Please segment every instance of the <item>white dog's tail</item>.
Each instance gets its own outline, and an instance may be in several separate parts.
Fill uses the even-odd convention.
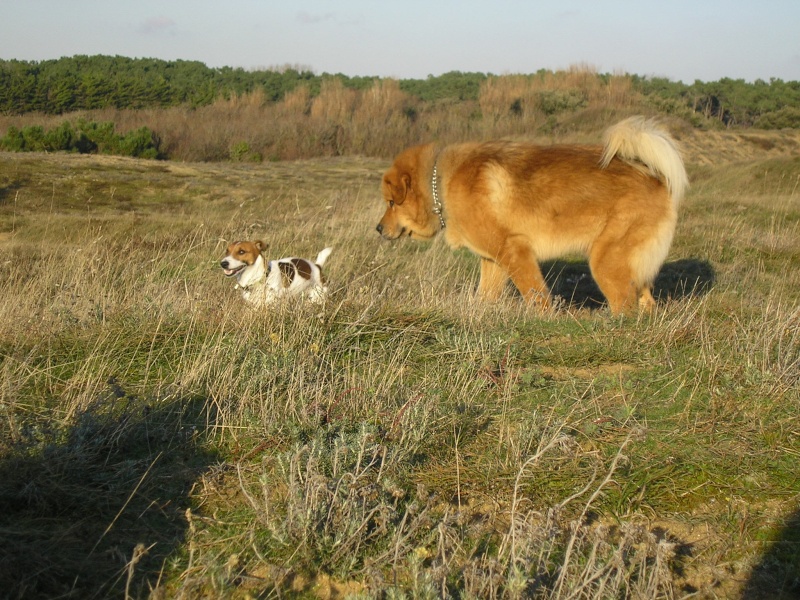
[[[677,206],[683,198],[689,186],[688,177],[678,148],[672,137],[653,120],[639,116],[635,116],[624,120],[608,129],[604,135],[604,150],[601,162],[601,167],[606,168],[615,155],[622,159],[638,161],[643,164],[657,177],[663,178],[674,202]]]
[[[315,261],[318,266],[323,266],[333,249],[334,248],[328,247],[319,252]]]

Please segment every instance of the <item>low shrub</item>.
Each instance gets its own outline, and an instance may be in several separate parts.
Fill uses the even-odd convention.
[[[90,122],[79,118],[76,124],[66,121],[48,131],[41,125],[26,126],[20,129],[13,126],[9,127],[5,136],[0,137],[0,149],[17,152],[69,152],[85,154],[97,153],[127,156],[139,158],[155,159],[166,158],[160,150],[160,138],[147,127],[141,127],[125,134],[116,134],[114,122]]]

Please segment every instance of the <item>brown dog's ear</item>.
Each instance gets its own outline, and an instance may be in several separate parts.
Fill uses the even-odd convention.
[[[390,181],[389,182],[393,202],[397,205],[401,205],[405,200],[411,187],[411,176],[407,173],[403,173],[399,178],[398,184]]]

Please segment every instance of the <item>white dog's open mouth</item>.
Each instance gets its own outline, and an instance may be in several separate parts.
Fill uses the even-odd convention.
[[[223,268],[223,272],[225,276],[229,277],[235,275],[243,269],[247,265],[243,265],[234,269],[227,269]]]

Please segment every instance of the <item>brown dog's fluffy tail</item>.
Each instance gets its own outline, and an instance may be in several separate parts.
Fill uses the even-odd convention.
[[[653,120],[638,116],[634,116],[624,120],[605,131],[604,138],[604,148],[601,165],[604,169],[615,156],[627,161],[636,161],[643,164],[656,176],[664,180],[676,206],[682,200],[689,186],[688,177],[678,148],[672,137]]]

